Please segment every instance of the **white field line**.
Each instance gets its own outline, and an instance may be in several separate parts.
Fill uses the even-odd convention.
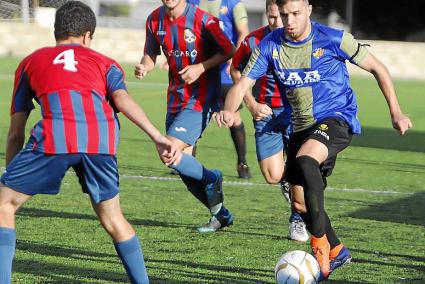
[[[353,192],[351,193],[357,192],[373,194],[380,195],[384,194],[393,195],[413,195],[415,192],[399,192],[385,189],[381,190],[376,190],[357,188],[337,188],[329,187],[325,189],[328,191],[338,191]],[[151,180],[155,180],[165,182],[179,182],[181,178],[171,177],[147,176],[138,175],[134,175],[120,174],[120,179],[128,179]],[[246,187],[264,186],[277,187],[277,185],[271,185],[264,183],[256,183],[244,181],[223,181],[223,184],[229,186],[248,186]],[[68,171],[66,175],[75,175],[74,171]],[[2,172],[6,169],[4,167],[0,167],[0,171]]]
[[[411,195],[415,193],[407,192],[400,192],[389,190],[373,190],[357,188],[337,188],[329,187],[325,190],[334,191],[357,192],[375,194],[379,195],[380,194],[406,195]],[[180,181],[180,178],[168,177],[149,176],[133,175],[129,175],[123,174],[119,176],[122,179],[130,179],[151,180],[155,180],[167,182],[173,182]],[[271,185],[264,183],[260,183],[232,181],[223,181],[223,184],[229,186],[245,186],[249,187],[260,186],[272,186],[277,187],[277,185]]]

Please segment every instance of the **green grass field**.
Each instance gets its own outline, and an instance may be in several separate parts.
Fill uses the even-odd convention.
[[[285,251],[299,249],[309,251],[309,244],[297,244],[287,239],[289,205],[284,202],[278,187],[265,184],[256,162],[252,125],[246,108],[244,113],[248,137],[248,160],[254,177],[245,184],[236,178],[236,159],[229,131],[210,124],[199,145],[198,157],[207,167],[220,169],[224,172],[226,204],[235,214],[235,225],[215,234],[199,235],[194,229],[209,218],[208,213],[188,192],[180,181],[168,174],[169,170],[160,163],[153,145],[145,135],[121,116],[122,131],[119,155],[122,206],[125,214],[136,229],[142,242],[148,270],[152,283],[274,283],[274,265]],[[359,115],[364,133],[353,140],[352,146],[340,154],[326,193],[326,207],[337,233],[353,254],[354,263],[334,272],[328,283],[425,283],[425,150],[424,81],[395,81],[403,109],[412,119],[414,127],[404,138],[392,130],[386,105],[374,80],[369,78],[352,78],[352,85],[357,93],[360,109]],[[100,226],[92,210],[87,196],[81,193],[76,177],[71,172],[63,181],[61,193],[56,196],[36,196],[19,211],[17,218],[18,240],[14,264],[13,283],[127,283],[126,276],[109,238]],[[166,74],[158,70],[141,82],[133,79],[131,66],[126,66],[129,90],[145,109],[156,126],[164,130]],[[8,113],[13,84],[13,75],[18,59],[0,58],[0,166],[4,166],[4,146],[9,124]],[[39,118],[37,110],[31,116],[29,126],[33,125]]]

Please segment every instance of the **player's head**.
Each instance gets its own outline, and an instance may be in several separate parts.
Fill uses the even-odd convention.
[[[290,39],[294,41],[300,41],[304,39],[308,36],[311,27],[310,18],[312,7],[307,0],[277,0],[277,4],[279,8],[280,15],[285,29],[286,36]]]
[[[163,5],[168,9],[172,10],[173,9],[179,6],[180,5],[184,5],[186,2],[186,0],[162,0]]]
[[[282,20],[280,16],[279,11],[277,4],[277,0],[266,0],[266,16],[268,23],[270,29],[273,30],[279,28],[283,26]]]
[[[57,11],[55,17],[54,29],[55,40],[65,40],[71,37],[75,37],[77,38],[82,37],[86,40],[90,41],[92,38],[95,30],[96,24],[96,18],[94,13],[89,6],[81,2],[77,1],[70,1],[60,7]]]

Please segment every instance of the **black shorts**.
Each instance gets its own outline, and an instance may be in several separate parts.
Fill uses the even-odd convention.
[[[291,134],[289,138],[289,144],[287,152],[286,172],[285,179],[290,183],[296,185],[302,185],[302,175],[296,171],[296,165],[295,163],[297,154],[302,145],[309,139],[313,139],[323,143],[328,149],[328,158],[319,166],[326,186],[326,177],[330,176],[335,165],[337,154],[347,147],[348,147],[351,142],[353,135],[349,126],[342,118],[327,118],[302,131]]]
[[[230,89],[233,85],[229,84],[222,84],[221,89],[221,93],[223,100],[224,101],[225,101],[227,94]],[[237,110],[239,111],[240,110],[243,108],[243,103],[241,103],[238,108]]]

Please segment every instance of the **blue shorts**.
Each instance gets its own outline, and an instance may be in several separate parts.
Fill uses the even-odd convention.
[[[84,192],[89,194],[92,200],[96,203],[113,198],[119,193],[119,179],[116,156],[106,155],[70,154],[47,155],[43,152],[33,151],[31,148],[27,147],[17,154],[6,169],[0,180],[2,184],[14,190],[28,195],[43,194],[58,194],[61,182],[67,170],[72,167],[76,173],[80,183]]]
[[[195,145],[196,141],[200,138],[203,132],[207,126],[210,120],[211,116],[211,112],[198,112],[194,110],[188,109],[184,109],[177,113],[172,113],[168,112],[166,118],[166,131],[168,136],[174,137],[184,142],[189,145]]]
[[[257,158],[259,162],[278,153],[284,150],[289,138],[290,131],[289,122],[289,118],[287,114],[283,110],[283,108],[272,108],[273,114],[258,121],[254,121],[255,134],[256,148]]]

